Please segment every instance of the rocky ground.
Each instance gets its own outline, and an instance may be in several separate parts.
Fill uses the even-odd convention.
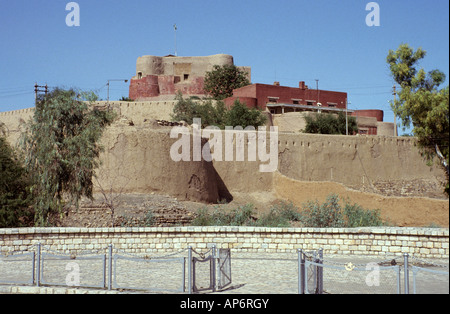
[[[218,208],[226,212],[249,203],[253,204],[255,209],[255,216],[269,211],[272,205],[278,201],[275,195],[268,193],[234,193],[232,202],[225,204],[208,204],[178,200],[171,196],[153,193],[149,194],[131,194],[109,195],[96,194],[93,201],[84,199],[79,209],[73,208],[67,209],[61,216],[54,219],[57,226],[72,227],[113,227],[152,226],[180,226],[189,225],[200,208],[206,207],[210,209]],[[394,181],[384,182],[373,182],[370,188],[366,188],[363,192],[369,192],[386,196],[409,197],[424,197],[438,199],[446,199],[446,196],[442,193],[443,189],[438,183],[421,180],[416,180],[409,182]],[[422,226],[421,221],[416,221],[417,226]],[[362,191],[360,186],[351,188]]]
[[[357,188],[359,187],[351,187],[365,192],[369,192],[379,194],[384,196],[405,197],[426,197],[436,199],[448,199],[444,192],[444,182],[439,182],[428,180],[420,179],[408,180],[410,181],[402,180],[380,181],[372,183],[371,187]]]
[[[104,197],[100,194],[95,195],[94,201],[84,200],[78,209],[74,207],[66,210],[57,220],[57,226],[72,227],[109,227],[113,226],[117,227],[140,226],[178,226],[189,225],[199,209],[206,206],[210,209],[217,207],[226,212],[245,204],[250,203],[254,204],[257,212],[266,212],[273,203],[261,196],[251,196],[241,197],[237,196],[232,202],[225,204],[208,204],[186,201],[181,201],[166,195],[154,194],[125,194],[121,195],[113,202],[113,206],[109,206]],[[111,207],[115,208],[113,216]]]

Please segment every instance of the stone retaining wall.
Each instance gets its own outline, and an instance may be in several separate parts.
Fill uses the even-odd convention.
[[[407,253],[422,258],[449,258],[449,230],[436,228],[287,228],[243,227],[147,227],[145,228],[36,228],[0,229],[0,253],[5,254],[9,252],[26,250],[32,245],[39,243],[54,250],[75,254],[79,252],[106,248],[108,244],[113,244],[115,248],[135,253],[164,252],[172,252],[191,246],[195,249],[205,249],[214,244],[219,248],[229,248],[242,252],[294,252],[299,249],[309,250],[323,248],[325,254],[362,255],[378,255]]]

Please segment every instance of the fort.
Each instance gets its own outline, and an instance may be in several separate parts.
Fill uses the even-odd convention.
[[[352,111],[347,109],[347,93],[309,89],[303,81],[296,88],[281,86],[277,81],[273,85],[253,84],[234,91],[233,96],[224,100],[228,106],[237,99],[249,106],[264,110],[268,117],[266,127],[278,127],[277,138],[267,137],[265,141],[277,146],[268,152],[277,152],[273,169],[268,172],[260,171],[262,163],[239,157],[242,152],[257,153],[248,131],[233,130],[231,138],[225,131],[215,130],[211,140],[209,131],[196,139],[195,126],[182,125],[185,139],[210,149],[211,158],[183,158],[179,160],[171,155],[172,149],[180,144],[177,136],[171,136],[174,129],[173,123],[169,123],[175,105],[174,94],[179,90],[186,96],[205,96],[203,89],[205,73],[215,65],[234,65],[233,56],[221,54],[205,57],[144,56],[137,59],[135,76],[131,79],[129,97],[135,101],[120,101],[98,102],[92,105],[103,107],[108,106],[117,112],[119,118],[104,131],[101,143],[104,148],[94,182],[94,193],[99,196],[108,194],[130,199],[155,195],[200,206],[227,201],[234,207],[252,202],[260,215],[281,199],[300,207],[309,201],[323,202],[332,193],[368,209],[379,209],[381,218],[393,227],[361,228],[276,228],[254,227],[205,227],[173,226],[189,218],[177,212],[165,221],[170,221],[169,227],[110,228],[111,218],[101,219],[113,213],[102,206],[86,211],[89,223],[85,224],[78,220],[65,220],[69,224],[56,228],[25,228],[0,230],[0,249],[5,250],[22,250],[33,244],[42,243],[56,249],[75,253],[88,249],[97,249],[109,241],[121,249],[136,253],[173,251],[191,244],[196,248],[206,249],[213,243],[220,248],[231,248],[245,252],[295,252],[298,248],[315,249],[322,247],[331,254],[364,254],[375,255],[407,253],[422,257],[448,258],[449,199],[442,190],[447,175],[436,161],[429,166],[421,155],[415,138],[394,136],[394,125],[383,121],[383,112],[379,110]],[[305,115],[313,115],[319,112],[343,112],[357,117],[360,134],[347,136],[310,134],[302,133]],[[14,146],[23,130],[22,124],[33,116],[34,108],[0,113],[0,120],[5,126],[8,141]],[[231,156],[225,146],[231,142],[236,149]],[[163,204],[157,211],[164,216],[167,209]],[[250,79],[251,69],[245,66],[245,71]],[[423,228],[436,225],[443,228]]]
[[[259,162],[243,161],[229,162],[223,156],[222,161],[198,161],[176,162],[170,158],[170,148],[177,140],[170,138],[171,127],[157,124],[156,119],[169,120],[175,101],[110,102],[111,107],[118,112],[119,118],[113,125],[106,129],[101,142],[105,149],[101,156],[101,165],[97,172],[96,192],[100,192],[101,187],[120,193],[160,193],[184,200],[207,203],[215,203],[221,199],[239,199],[249,202],[269,204],[278,199],[290,200],[299,207],[310,199],[323,202],[329,193],[334,192],[366,208],[379,208],[383,218],[398,226],[428,226],[434,223],[446,228],[449,224],[449,200],[443,193],[444,172],[437,163],[429,167],[419,153],[415,138],[403,137],[358,135],[350,136],[306,134],[285,127],[280,129],[278,137],[278,166],[274,173],[259,172]],[[30,108],[16,111],[0,113],[0,121],[6,124],[9,142],[16,143],[19,137],[22,122],[32,117],[34,109]],[[274,123],[282,116],[273,118]],[[106,105],[102,101],[97,105]]]
[[[202,119],[194,118],[192,133],[192,137],[190,131],[186,126],[172,128],[170,132],[170,138],[177,138],[181,136],[171,147],[170,152],[170,157],[175,161],[200,161],[202,158],[208,162],[215,161],[248,161],[264,163],[268,161],[268,164],[262,164],[258,167],[260,172],[272,172],[276,170],[278,163],[278,127],[270,127],[268,131],[265,126],[259,126],[257,132],[254,126],[249,126],[244,129],[240,126],[232,127],[226,126],[224,131],[215,126],[208,126],[203,130],[200,128]],[[202,146],[202,137],[206,139],[206,143]],[[266,152],[269,147],[269,153]]]
[[[136,100],[172,100],[174,95],[179,91],[188,96],[204,96],[204,81],[205,73],[212,70],[214,65],[234,65],[233,56],[224,54],[218,54],[216,55],[201,57],[178,57],[170,55],[162,57],[147,55],[138,58],[136,64],[136,75],[131,80],[129,91],[129,98]],[[250,67],[239,67],[247,73],[250,81],[251,71]]]

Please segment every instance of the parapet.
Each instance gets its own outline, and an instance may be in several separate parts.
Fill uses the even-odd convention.
[[[136,64],[136,75],[131,79],[129,91],[129,98],[137,100],[159,100],[170,95],[175,96],[177,92],[181,92],[185,95],[196,96],[201,96],[205,95],[204,88],[204,80],[207,72],[213,70],[214,66],[234,65],[234,61],[232,55],[222,54],[215,54],[217,55],[204,56],[182,57],[168,56],[162,57],[149,55],[138,57]],[[238,67],[246,73],[251,82],[251,67]]]
[[[136,65],[136,75],[132,79],[140,79],[150,75],[163,76],[181,76],[185,75],[200,76],[204,76],[206,72],[212,70],[214,65],[233,65],[234,63],[232,55],[220,54],[215,55],[207,56],[181,57],[168,56],[162,57],[149,55],[138,57]]]

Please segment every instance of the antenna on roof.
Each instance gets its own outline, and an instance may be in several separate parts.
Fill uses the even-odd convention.
[[[319,79],[315,79],[316,83],[317,99],[318,104],[320,104],[320,98],[319,83]]]
[[[175,56],[177,56],[177,36],[176,38],[177,25],[175,24],[172,26],[174,27],[175,39]]]

